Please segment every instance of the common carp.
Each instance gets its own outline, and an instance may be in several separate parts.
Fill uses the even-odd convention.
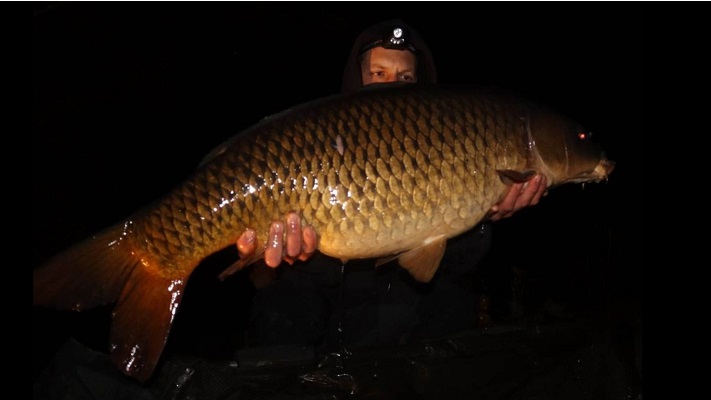
[[[185,180],[165,196],[106,229],[54,256],[33,272],[33,304],[78,311],[114,302],[110,342],[111,358],[124,373],[145,382],[152,374],[161,355],[190,274],[208,256],[234,244],[246,228],[256,229],[259,243],[266,243],[269,224],[293,210],[302,216],[302,224],[313,226],[318,236],[318,251],[344,261],[366,258],[395,259],[419,281],[428,282],[437,271],[447,240],[472,228],[485,217],[491,206],[501,200],[512,182],[524,182],[537,173],[546,175],[549,189],[562,184],[605,181],[615,165],[579,124],[549,108],[499,89],[409,85],[366,88],[354,94],[330,96],[289,109],[264,119],[223,144]],[[225,275],[258,261],[261,251],[230,266]]]

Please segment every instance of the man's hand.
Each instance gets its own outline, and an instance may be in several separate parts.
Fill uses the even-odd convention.
[[[510,188],[503,201],[493,206],[489,212],[487,220],[495,221],[512,216],[517,211],[525,207],[538,204],[546,189],[546,177],[543,175],[537,175],[527,182],[513,184]]]
[[[317,236],[313,227],[309,226],[302,229],[299,215],[295,212],[291,212],[286,215],[285,221],[274,221],[270,226],[267,242],[265,244],[264,259],[266,264],[274,269],[281,264],[282,260],[292,264],[297,260],[306,260],[315,252],[317,244]],[[240,258],[245,258],[253,254],[256,249],[256,232],[252,229],[247,229],[240,237],[237,242],[237,247]]]

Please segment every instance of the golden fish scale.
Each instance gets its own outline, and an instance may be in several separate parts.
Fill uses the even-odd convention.
[[[346,101],[328,101],[281,116],[254,127],[222,154],[201,168],[189,179],[145,213],[135,218],[132,233],[141,250],[158,259],[171,270],[191,268],[208,255],[232,244],[247,227],[256,229],[263,244],[270,224],[292,210],[298,211],[306,224],[314,226],[320,237],[319,249],[326,254],[345,259],[378,257],[415,247],[427,238],[443,234],[452,237],[474,226],[503,194],[504,188],[494,170],[501,168],[516,169],[526,165],[528,141],[522,120],[522,105],[495,98],[449,93],[420,95],[416,92],[362,96]]]

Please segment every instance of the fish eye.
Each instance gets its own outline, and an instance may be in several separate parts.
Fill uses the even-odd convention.
[[[588,132],[580,131],[578,134],[578,138],[581,140],[588,140],[592,138],[592,132]]]

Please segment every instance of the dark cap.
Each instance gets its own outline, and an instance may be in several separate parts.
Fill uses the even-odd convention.
[[[416,54],[417,54],[417,50],[415,46],[410,43],[408,29],[401,26],[396,26],[394,27],[386,27],[382,37],[366,44],[359,49],[359,58],[362,57],[365,52],[375,47],[382,47],[387,49],[408,50]]]

